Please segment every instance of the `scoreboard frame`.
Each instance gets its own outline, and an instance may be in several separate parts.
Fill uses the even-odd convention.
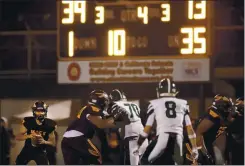
[[[206,4],[206,21],[207,23],[205,27],[206,27],[206,38],[205,36],[206,42],[206,52],[204,55],[194,54],[189,55],[187,54],[183,54],[179,53],[178,55],[170,55],[156,56],[152,55],[142,56],[116,56],[96,57],[72,57],[66,56],[68,57],[62,57],[60,56],[61,50],[60,32],[61,20],[61,10],[60,12],[62,0],[56,2],[57,4],[57,57],[59,61],[85,61],[104,60],[102,61],[109,60],[128,60],[149,59],[191,59],[208,58],[210,57],[212,53],[211,48],[212,50],[212,43],[211,43],[213,31],[212,30],[212,23],[213,7],[213,3],[214,2],[205,0]],[[96,3],[99,5],[116,5],[114,4],[121,5],[125,5],[125,3],[138,4],[139,4],[139,1],[131,2],[133,1],[121,1],[117,2],[108,2]],[[144,2],[140,2],[141,6],[142,4],[146,4],[149,2],[142,1]],[[149,3],[159,3],[159,0],[154,2],[154,0]],[[193,28],[196,26],[189,26]],[[185,1],[189,1],[191,0],[187,0]]]

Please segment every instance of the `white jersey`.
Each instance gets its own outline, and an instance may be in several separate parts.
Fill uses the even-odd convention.
[[[134,103],[126,101],[119,101],[115,102],[118,106],[123,107],[128,113],[129,119],[131,124],[125,125],[125,134],[124,138],[126,138],[132,136],[138,136],[140,133],[144,128],[141,121],[140,114],[140,109],[138,105]]]
[[[151,126],[154,122],[154,120],[156,120],[157,128],[157,135],[158,135],[163,132],[169,132],[176,133],[180,135],[183,135],[183,121],[185,120],[185,116],[189,111],[189,107],[186,100],[180,99],[173,97],[162,97],[164,98],[154,99],[156,100],[151,100],[149,104],[147,114],[148,118],[146,124]]]

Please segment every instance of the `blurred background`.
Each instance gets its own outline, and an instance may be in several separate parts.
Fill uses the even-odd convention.
[[[18,133],[19,125],[23,117],[32,115],[31,108],[35,100],[43,100],[50,105],[48,113],[48,117],[57,121],[58,125],[57,131],[60,138],[61,138],[69,122],[76,117],[77,112],[86,101],[87,95],[94,89],[99,88],[104,90],[109,93],[112,89],[117,88],[123,89],[127,95],[128,99],[139,104],[142,110],[146,110],[144,101],[156,98],[156,82],[142,83],[120,83],[98,84],[59,84],[57,81],[57,51],[57,9],[55,0],[1,0],[0,4],[0,106],[1,116],[8,118],[9,127],[13,128],[13,133]],[[220,93],[228,95],[235,98],[244,94],[244,0],[223,0],[221,1],[213,1],[213,12],[211,29],[212,41],[210,61],[210,81],[206,82],[176,82],[180,92],[179,97],[186,99],[190,105],[192,119],[197,119],[207,108],[210,104],[214,95]],[[21,142],[17,142],[11,151],[11,163],[13,164],[23,145]],[[64,164],[60,147],[60,143],[61,139],[59,139],[57,153],[57,164]]]

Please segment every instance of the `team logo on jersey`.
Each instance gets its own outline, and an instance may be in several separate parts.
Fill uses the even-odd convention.
[[[41,135],[43,138],[45,136],[46,132],[37,130],[31,130],[31,133],[35,133]]]
[[[79,80],[81,73],[81,69],[78,63],[70,63],[67,69],[67,75],[69,79],[69,80],[74,81],[75,81]]]

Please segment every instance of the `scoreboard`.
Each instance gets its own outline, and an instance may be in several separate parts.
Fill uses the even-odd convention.
[[[210,52],[210,16],[211,2],[204,0],[166,0],[156,1],[152,0],[146,1],[122,1],[106,0],[108,1],[78,0],[74,1],[70,0],[61,0],[57,2],[57,24],[58,28],[57,47],[57,53],[60,60],[65,59],[76,60],[74,59],[85,60],[102,59],[106,57],[112,59],[117,57],[126,58],[153,57],[174,57],[179,56],[188,57],[209,56]]]

